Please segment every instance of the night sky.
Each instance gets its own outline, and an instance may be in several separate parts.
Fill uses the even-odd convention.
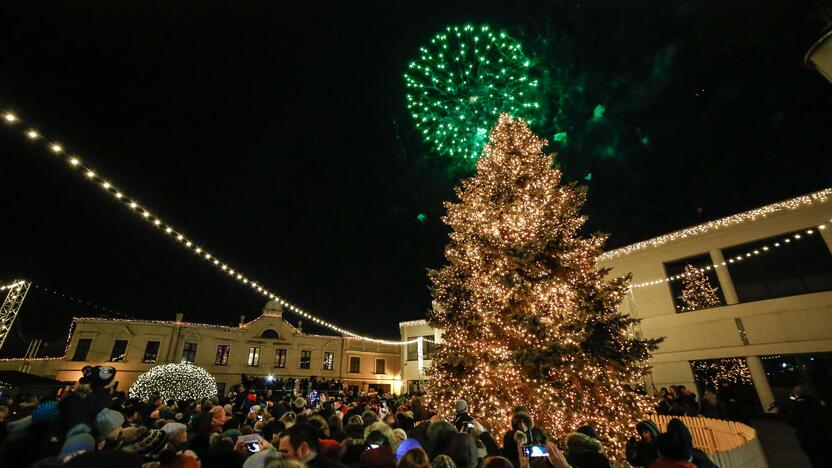
[[[0,103],[59,141],[152,210],[246,274],[320,317],[373,336],[397,338],[399,321],[423,317],[430,302],[425,269],[441,265],[448,232],[439,219],[455,185],[466,173],[447,160],[430,156],[405,108],[403,72],[422,44],[447,24],[486,23],[517,36],[548,74],[547,89],[562,98],[548,103],[546,123],[536,130],[551,140],[556,129],[568,132],[571,143],[553,148],[567,180],[589,184],[588,230],[610,233],[610,248],[829,186],[832,87],[818,72],[806,69],[801,60],[832,12],[827,2],[557,1],[493,2],[334,2],[290,10],[285,2],[103,2],[75,1],[2,2],[0,10]],[[3,129],[0,133],[0,180],[5,207],[0,232],[0,281],[20,277],[119,311],[125,317],[171,319],[180,311],[190,321],[235,324],[241,314],[254,319],[266,301],[187,252],[16,132]],[[32,289],[3,355],[15,354],[25,339],[44,337],[51,341],[49,352],[61,354],[71,316],[102,315],[101,311]],[[603,121],[590,122],[598,104],[607,109]]]

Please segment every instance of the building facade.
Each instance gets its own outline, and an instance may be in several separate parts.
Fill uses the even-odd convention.
[[[433,354],[437,347],[441,345],[442,337],[441,330],[434,329],[424,320],[405,321],[399,324],[401,340],[406,341],[420,340],[402,346],[400,350],[403,388],[407,391],[414,391],[420,389],[422,382],[426,379],[425,371],[431,364]]]
[[[219,391],[223,393],[241,381],[241,374],[265,377],[270,375],[276,378],[299,378],[315,376],[320,379],[336,379],[365,391],[370,388],[399,392],[401,387],[400,350],[398,346],[381,344],[347,337],[306,334],[283,318],[279,303],[269,302],[258,318],[234,327],[185,322],[179,313],[174,321],[156,321],[86,318],[75,318],[65,356],[61,358],[12,359],[0,361],[0,369],[21,370],[67,382],[77,381],[84,366],[107,364],[117,369],[117,389],[127,390],[139,375],[158,364],[187,361],[204,368],[216,378]]]
[[[622,305],[622,311],[642,320],[634,332],[644,337],[666,337],[650,361],[652,369],[646,384],[648,390],[681,384],[700,393],[705,388],[707,372],[727,372],[748,382],[756,395],[756,403],[764,412],[795,383],[809,384],[819,390],[832,388],[828,370],[832,364],[832,193],[830,189],[735,215],[606,252],[599,260],[599,266],[611,268],[611,276],[632,273],[633,287]],[[686,265],[700,269],[717,293],[718,302],[708,307],[691,310],[681,298]],[[409,339],[423,335],[441,335],[422,321],[400,323],[401,339]],[[403,380],[408,383],[423,377],[404,351],[402,357]]]

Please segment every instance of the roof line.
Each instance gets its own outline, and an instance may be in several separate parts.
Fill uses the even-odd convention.
[[[816,192],[760,207],[733,215],[686,228],[646,240],[608,251],[598,257],[598,261],[606,261],[636,253],[651,247],[657,247],[672,241],[681,240],[696,235],[701,235],[720,228],[736,226],[751,221],[787,210],[793,210],[816,202],[825,204],[832,196],[832,188],[827,188]]]

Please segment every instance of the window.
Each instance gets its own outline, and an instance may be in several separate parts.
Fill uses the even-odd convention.
[[[274,368],[286,368],[286,363],[287,349],[276,349],[275,356],[275,361]]]
[[[143,362],[146,363],[155,363],[157,358],[158,353],[160,346],[160,341],[147,341],[146,348],[144,353]]]
[[[376,359],[375,362],[375,374],[385,374],[385,359]]]
[[[422,346],[423,348],[423,359],[426,360],[432,359],[437,347],[437,345],[432,341],[436,341],[434,335],[423,336]],[[407,345],[407,361],[418,361],[418,342],[414,342]],[[408,340],[413,339],[419,337],[409,337]]]
[[[311,365],[311,351],[307,350],[303,350],[305,351],[301,351],[301,355],[300,359],[299,368],[304,369],[310,369]]]
[[[324,370],[333,370],[334,358],[334,353],[330,352],[324,352],[323,367]]]
[[[197,343],[192,343],[186,342],[183,347],[182,361],[190,363],[194,363],[195,361],[197,350]]]
[[[249,349],[248,362],[248,366],[259,366],[260,354],[260,347],[250,347]]]
[[[268,330],[264,330],[260,336],[260,338],[273,339],[279,339],[279,335],[278,334],[275,330],[271,329],[266,329]]]
[[[217,382],[217,393],[220,398],[224,397],[225,395],[225,383],[223,382]]]
[[[360,357],[355,356],[351,356],[353,357],[350,357],[349,366],[349,372],[352,373],[359,373],[360,371]]]
[[[724,249],[723,252],[739,301],[744,302],[832,290],[832,254],[817,230],[809,234],[808,230],[783,234],[770,238]],[[754,251],[760,252],[755,256]],[[745,255],[750,252],[750,256]]]
[[[115,340],[112,350],[110,358],[110,362],[123,362],[124,360],[128,342],[127,340]]]
[[[664,265],[667,277],[683,274],[687,265],[690,265],[696,268],[704,268],[713,265],[713,261],[708,253],[699,255],[666,263]],[[669,281],[668,283],[675,309],[677,313],[692,311],[688,306],[681,298],[683,289],[683,280]],[[723,293],[719,285],[719,281],[714,269],[705,270],[704,274],[712,288],[716,288],[716,295],[719,302],[716,306],[725,304]]]
[[[217,345],[217,351],[215,361],[215,365],[223,366],[227,366],[229,361],[230,345]]]
[[[72,360],[73,361],[86,361],[91,346],[92,340],[88,338],[84,338],[78,340]]]

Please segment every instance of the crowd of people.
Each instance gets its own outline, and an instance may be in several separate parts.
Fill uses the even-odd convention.
[[[446,419],[429,411],[421,395],[395,396],[384,392],[352,396],[340,390],[329,393],[323,390],[313,399],[303,392],[285,395],[237,387],[229,395],[192,401],[164,401],[158,397],[143,402],[111,390],[117,370],[108,366],[87,367],[77,385],[58,399],[23,397],[0,406],[0,465],[14,467],[98,467],[191,468],[232,467],[255,468],[464,468],[611,467],[611,460],[626,455],[610,453],[592,425],[577,428],[563,440],[553,440],[537,425],[524,407],[513,408],[509,431],[495,437],[465,400],[455,401],[455,417]],[[631,465],[657,468],[713,466],[704,455],[694,449],[689,430],[676,419],[663,434],[651,421],[643,421],[632,427],[635,435],[627,446],[626,457]]]
[[[658,397],[659,401],[656,407],[657,413],[662,415],[683,416],[700,416],[718,419],[745,422],[741,406],[735,390],[728,382],[720,384],[718,389],[709,387],[704,390],[701,401],[697,401],[697,397],[695,393],[683,385],[672,385],[667,388],[663,387],[659,390]]]

